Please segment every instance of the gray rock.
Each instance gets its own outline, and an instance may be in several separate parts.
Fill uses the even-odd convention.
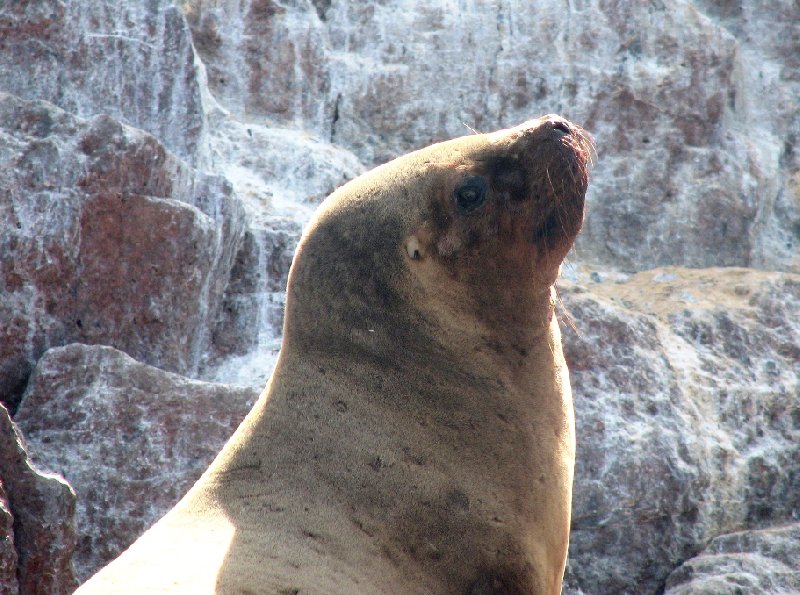
[[[366,163],[377,163],[435,141],[477,130],[488,131],[549,112],[560,112],[595,133],[599,158],[590,188],[587,224],[576,248],[581,260],[632,271],[668,264],[697,267],[743,266],[800,272],[800,159],[795,148],[800,137],[798,43],[800,17],[794,0],[750,0],[735,6],[707,1],[662,0],[643,7],[623,2],[474,3],[455,10],[447,3],[410,0],[388,3],[330,1],[281,3],[270,0],[231,2],[190,1],[182,3],[199,53],[208,68],[210,89],[224,107],[248,120],[302,128],[351,150]]]
[[[4,3],[0,10],[0,90],[31,100],[46,100],[76,115],[88,117],[103,113],[154,134],[171,151],[193,164],[202,157],[205,117],[202,93],[202,71],[195,56],[190,33],[182,14],[171,0],[124,2],[89,0],[28,0],[24,2]]]
[[[0,593],[11,595],[18,595],[18,582],[16,574],[18,562],[18,555],[15,547],[13,521],[10,504],[1,477],[0,480]]]
[[[270,122],[289,128],[304,122],[298,128],[317,131],[331,118],[329,57],[325,47],[323,32],[317,20],[309,18],[314,13],[307,2],[278,2],[274,0],[249,0],[245,2],[193,0],[181,4],[190,25],[195,46],[207,68],[209,88],[217,100],[234,114],[248,114],[246,119],[258,123]]]
[[[71,560],[76,543],[74,518],[75,510],[75,492],[62,478],[42,472],[32,465],[21,437],[6,408],[0,403],[0,497],[0,543],[0,587],[3,593],[20,593],[26,595],[58,595],[71,593],[77,586]]]
[[[138,362],[121,352],[109,347],[73,344],[48,351],[39,361],[27,389],[16,418],[38,463],[63,475],[73,485],[78,496],[77,515],[78,545],[74,559],[78,576],[83,580],[117,555],[176,503],[205,469],[254,403],[258,393],[250,389],[194,381]]]
[[[660,593],[668,574],[685,560],[699,553],[711,539],[730,532],[789,522],[800,518],[800,325],[800,278],[796,275],[737,269],[692,270],[677,268],[640,273],[620,282],[563,284],[561,295],[575,326],[564,331],[565,353],[571,373],[576,412],[578,442],[570,554],[565,593]]]
[[[213,165],[226,175],[249,208],[248,212],[255,226],[269,226],[269,217],[293,215],[299,220],[307,220],[318,203],[339,186],[363,172],[365,168],[353,153],[324,139],[311,135],[306,131],[275,127],[257,122],[239,122],[232,115],[216,110],[210,115],[209,123]]]
[[[280,217],[270,217],[267,228],[252,228],[246,233],[230,275],[223,302],[212,339],[214,350],[207,355],[201,375],[205,379],[214,379],[215,367],[235,356],[258,352],[261,343],[279,338],[282,332],[286,285],[290,266],[301,231],[300,226],[293,220]],[[271,370],[267,364],[262,362],[261,376],[268,375]],[[264,379],[257,384],[263,386]]]
[[[233,264],[220,311],[214,326],[212,341],[215,353],[208,355],[207,361],[248,352],[256,346],[258,339],[258,333],[254,333],[250,330],[259,324],[260,304],[260,295],[263,291],[265,272],[260,265],[260,257],[263,252],[256,241],[254,232],[250,230],[245,233]]]
[[[737,595],[747,593],[800,593],[800,524],[795,524],[761,530],[745,531],[724,535],[716,538],[697,556],[685,562],[669,576],[666,585],[665,595]]]

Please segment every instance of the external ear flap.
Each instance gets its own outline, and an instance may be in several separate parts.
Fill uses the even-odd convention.
[[[406,250],[409,257],[413,260],[421,260],[424,255],[422,247],[420,241],[416,235],[411,235],[406,241]]]
[[[405,239],[404,246],[407,254],[410,259],[416,261],[420,261],[431,255],[433,236],[427,223],[423,223]]]

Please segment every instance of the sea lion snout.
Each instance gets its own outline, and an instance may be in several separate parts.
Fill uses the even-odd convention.
[[[558,115],[549,114],[539,118],[530,120],[510,129],[494,133],[493,144],[497,153],[490,159],[495,162],[494,173],[507,176],[509,170],[516,169],[525,173],[529,181],[529,190],[535,199],[536,195],[543,199],[541,186],[553,198],[566,194],[584,195],[588,182],[588,168],[593,150],[593,143],[590,135],[581,127]]]
[[[525,122],[513,128],[495,133],[493,141],[494,152],[487,161],[489,174],[496,195],[515,212],[515,220],[529,242],[539,248],[538,254],[556,263],[565,255],[582,225],[585,195],[588,183],[588,169],[593,148],[591,137],[581,127],[558,115],[549,114]]]
[[[529,120],[511,129],[526,134],[539,134],[543,133],[548,134],[555,138],[560,138],[561,136],[573,134],[580,137],[587,137],[586,133],[582,128],[559,115],[555,114],[548,114],[537,118]]]
[[[542,124],[564,134],[568,134],[582,130],[582,129],[568,120],[556,114],[548,114],[539,119],[545,122]]]
[[[531,126],[526,128],[525,134],[530,137],[527,150],[529,179],[533,180],[531,191],[540,204],[535,217],[539,222],[532,237],[536,241],[544,241],[546,246],[552,248],[559,244],[571,245],[583,223],[584,200],[588,182],[588,170],[593,146],[590,136],[579,126],[557,115],[551,114],[533,121]],[[549,211],[549,217],[543,215]]]
[[[547,122],[546,124],[555,130],[564,134],[568,134],[572,132],[572,130],[568,121],[561,119],[555,119]]]
[[[536,262],[544,269],[555,271],[574,240],[583,223],[584,200],[588,182],[588,167],[592,151],[591,137],[579,126],[556,114],[549,114],[491,134],[467,136],[431,147],[423,152],[425,169],[438,178],[427,209],[419,211],[430,215],[424,220],[414,225],[405,237],[405,249],[410,261],[424,261],[429,255],[447,260],[449,268],[487,268],[486,260],[493,259],[491,269],[508,272],[507,262]]]

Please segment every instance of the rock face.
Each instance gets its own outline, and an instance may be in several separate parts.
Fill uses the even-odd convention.
[[[729,532],[791,522],[800,517],[800,324],[800,276],[743,269],[688,270],[672,268],[651,271],[624,278],[564,284],[561,294],[576,329],[565,331],[565,349],[575,396],[578,444],[570,556],[566,592],[602,593],[621,592],[660,593],[668,574],[683,561],[699,553],[710,540]]]
[[[3,593],[33,595],[69,594],[77,587],[71,561],[76,541],[74,521],[75,493],[63,479],[39,471],[32,466],[20,435],[6,408],[0,404],[0,539],[0,587]]]
[[[50,350],[39,362],[30,382],[16,419],[42,466],[63,474],[78,494],[76,521],[80,537],[74,560],[78,576],[82,580],[120,553],[139,535],[176,503],[206,468],[255,402],[257,391],[196,381],[143,364],[110,347],[74,344]]]
[[[706,1],[664,0],[642,7],[619,1],[537,2],[474,3],[457,9],[445,2],[354,3],[341,0],[287,3],[265,0],[230,2],[191,0],[184,5],[199,53],[208,68],[210,90],[229,108],[252,119],[302,127],[355,151],[366,163],[376,163],[436,140],[468,133],[467,126],[485,132],[555,110],[595,133],[600,159],[589,192],[589,215],[577,252],[582,259],[634,271],[659,265],[708,266],[743,266],[800,272],[800,158],[795,148],[800,130],[796,98],[800,95],[799,16],[794,0],[751,0],[732,6]]]
[[[764,530],[738,532],[713,539],[707,548],[698,556],[689,560],[670,575],[666,585],[665,595],[707,594],[755,592],[768,593],[789,593],[800,592],[800,524],[795,524]]]
[[[18,593],[18,583],[16,573],[18,561],[18,556],[15,546],[14,540],[13,517],[7,495],[3,486],[0,484],[0,592],[15,595]]]
[[[169,0],[138,2],[33,0],[28,2],[6,2],[0,10],[0,89],[24,99],[48,101],[69,112],[84,117],[106,114],[154,134],[170,150],[192,164],[199,159],[203,146],[205,116],[201,67],[196,59],[188,27],[178,7]]]
[[[300,230],[320,198],[367,167],[433,141],[510,125],[549,112],[560,112],[594,133],[598,153],[588,197],[588,216],[561,293],[577,332],[564,332],[572,370],[579,437],[572,547],[565,592],[702,592],[737,584],[776,591],[795,588],[787,568],[799,509],[800,347],[797,322],[800,263],[800,14],[795,0],[656,0],[641,6],[615,0],[470,2],[283,0],[31,0],[0,5],[0,398],[13,413],[28,386],[21,422],[34,438],[34,453],[76,482],[81,540],[78,562],[82,578],[180,495],[163,478],[186,486],[202,466],[189,446],[204,442],[207,427],[190,416],[218,404],[210,395],[244,395],[187,378],[264,384],[279,346],[285,279]],[[0,480],[0,592],[16,582],[27,555],[7,477]],[[148,470],[108,438],[107,427],[124,433],[148,452]],[[172,395],[141,410],[123,398],[128,395]],[[181,419],[183,447],[155,419]],[[88,455],[100,461],[106,488],[91,483]],[[130,494],[113,506],[104,500],[110,492]],[[129,476],[112,474],[107,461],[117,461]],[[57,489],[54,506],[71,515]],[[84,446],[64,427],[79,426]]]
[[[0,205],[0,248],[4,256],[0,269],[0,283],[4,298],[0,306],[0,399],[14,406],[36,360],[47,348],[74,341],[113,345],[146,362],[182,373],[197,374],[203,354],[213,349],[209,329],[216,323],[225,287],[243,232],[243,211],[224,178],[197,173],[169,152],[153,137],[102,115],[84,121],[45,103],[23,101],[8,95],[0,95],[0,186],[6,194]]]

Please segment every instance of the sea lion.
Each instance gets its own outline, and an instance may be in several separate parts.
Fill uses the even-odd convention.
[[[80,588],[79,593],[414,593],[559,593],[567,554],[574,458],[574,421],[571,395],[554,308],[553,283],[582,223],[590,143],[578,126],[551,114],[510,129],[443,142],[398,158],[344,185],[324,201],[300,241],[289,275],[283,343],[278,362],[262,396],[213,463],[180,503],[125,552]]]

